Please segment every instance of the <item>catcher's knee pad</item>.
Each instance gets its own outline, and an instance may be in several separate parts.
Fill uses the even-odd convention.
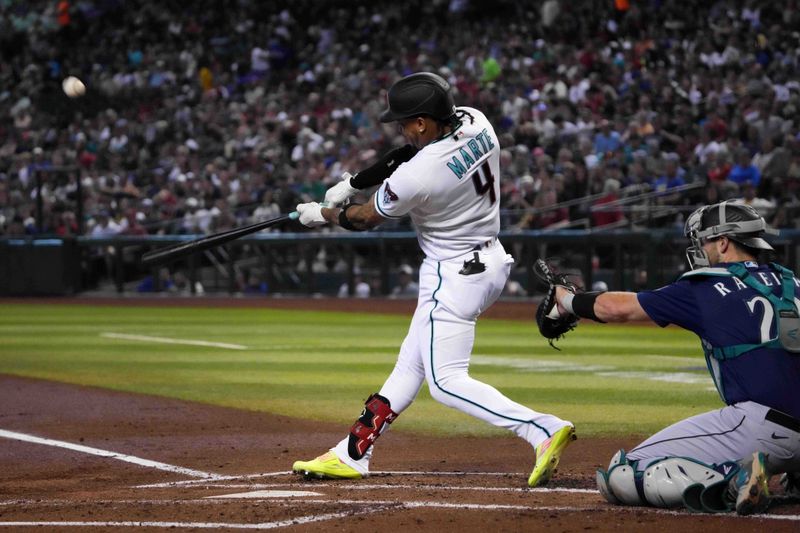
[[[607,471],[598,470],[596,478],[599,492],[611,503],[635,506],[643,505],[647,503],[643,496],[642,483],[642,473],[636,470],[637,461],[628,461],[625,451],[621,449],[612,457]]]
[[[690,500],[698,498],[701,490],[725,481],[724,464],[721,472],[714,467],[693,459],[678,457],[669,457],[653,463],[642,471],[636,469],[637,461],[628,461],[623,450],[619,450],[612,459],[607,472],[600,470],[597,474],[598,489],[609,502],[630,505],[649,505],[657,507],[668,508],[685,505],[690,508],[701,507],[686,501],[687,494]]]
[[[348,453],[353,460],[360,460],[381,433],[385,431],[398,415],[391,410],[389,400],[376,393],[368,397],[361,415],[351,428],[348,445]]]
[[[645,497],[650,504],[657,507],[676,507],[684,505],[684,493],[688,488],[699,485],[705,488],[725,480],[725,476],[714,469],[714,467],[693,459],[681,457],[670,457],[652,464],[645,469],[643,485]]]

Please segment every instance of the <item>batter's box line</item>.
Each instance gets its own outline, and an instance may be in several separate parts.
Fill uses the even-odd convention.
[[[515,477],[523,476],[527,478],[530,473],[494,472],[474,472],[452,471],[376,471],[370,473],[368,477],[415,476],[452,476],[456,477],[479,476],[489,476],[496,477],[500,476]],[[256,479],[264,477],[277,477],[287,475],[294,475],[294,471],[280,471],[267,473],[232,475],[228,476],[218,475],[212,481],[226,481]],[[165,488],[187,486],[206,483],[212,480],[206,479],[193,479],[187,480],[138,485],[132,488]]]
[[[506,487],[472,486],[435,485],[427,484],[414,485],[402,484],[377,484],[357,482],[331,483],[314,481],[308,482],[281,484],[246,484],[208,483],[197,486],[199,488],[241,489],[246,488],[253,490],[270,489],[284,489],[288,488],[301,489],[335,488],[339,490],[350,490],[354,491],[380,489],[427,490],[458,491],[474,491],[528,493],[558,493],[589,494],[598,495],[599,491],[595,489],[589,489],[558,487]]]

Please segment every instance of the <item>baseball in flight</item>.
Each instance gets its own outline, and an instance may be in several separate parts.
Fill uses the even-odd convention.
[[[68,97],[72,98],[76,98],[81,96],[85,93],[86,89],[85,85],[81,80],[74,76],[69,76],[63,80],[62,84],[62,88],[64,92]]]

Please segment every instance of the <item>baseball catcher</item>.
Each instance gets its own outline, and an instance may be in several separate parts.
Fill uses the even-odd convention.
[[[598,471],[596,478],[599,491],[611,504],[685,507],[697,512],[731,512],[746,515],[763,512],[770,504],[769,477],[786,472],[786,493],[800,471],[800,343],[800,280],[788,269],[778,264],[759,261],[762,252],[774,249],[763,237],[776,233],[751,206],[733,202],[724,202],[699,208],[687,218],[684,232],[691,244],[686,251],[691,270],[672,283],[653,291],[631,292],[577,293],[555,285],[556,310],[601,322],[649,320],[662,327],[673,324],[698,334],[712,380],[726,406],[676,422],[628,451],[620,450],[613,456],[607,469]]]

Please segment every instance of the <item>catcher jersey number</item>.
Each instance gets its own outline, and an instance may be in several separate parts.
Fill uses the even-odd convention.
[[[768,299],[762,296],[757,296],[745,302],[752,316],[755,315],[756,309],[756,304],[760,304],[763,311],[760,324],[760,343],[766,343],[771,340],[771,336],[770,332],[773,321],[775,315],[774,310]],[[796,298],[794,300],[796,308],[800,310],[800,299]]]
[[[472,175],[472,181],[477,194],[481,196],[489,192],[490,205],[493,205],[496,201],[496,194],[494,188],[495,179],[493,175],[488,161],[485,161]]]

